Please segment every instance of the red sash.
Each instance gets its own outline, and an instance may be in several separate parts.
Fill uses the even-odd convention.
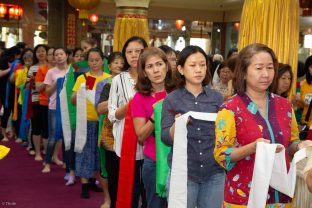
[[[306,140],[312,140],[312,130],[310,129],[309,128],[306,138]]]
[[[130,100],[128,107],[125,119],[124,131],[123,136],[121,152],[120,165],[119,171],[118,190],[117,197],[116,208],[131,208],[132,204],[132,197],[134,180],[135,168],[136,151],[137,143],[137,139],[135,131],[133,124],[133,120],[131,114],[131,109],[132,103]]]

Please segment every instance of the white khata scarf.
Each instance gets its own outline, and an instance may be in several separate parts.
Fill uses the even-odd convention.
[[[61,91],[59,96],[60,96],[61,117],[64,141],[65,149],[66,151],[70,149],[71,137],[71,131],[69,115],[68,105],[68,101],[66,87],[63,87]],[[64,86],[66,86],[66,79],[65,77]]]
[[[257,143],[256,155],[251,186],[248,203],[248,208],[261,208],[265,207],[267,199],[267,195],[269,186],[287,195],[292,198],[294,194],[296,182],[296,163],[303,159],[307,156],[306,148],[300,150],[296,152],[291,163],[290,168],[287,174],[287,169],[285,155],[285,147],[281,152],[277,153],[275,152],[278,144],[268,144],[261,142]]]
[[[191,117],[195,119],[209,121],[215,121],[217,114],[215,113],[209,113],[193,112],[191,111],[175,119],[175,127],[174,140],[172,162],[170,182],[169,199],[169,203],[168,208],[187,208],[187,126],[188,118]]]
[[[261,208],[265,207],[269,186],[293,198],[296,181],[296,163],[308,156],[305,148],[299,151],[295,154],[288,173],[287,172],[285,156],[285,149],[278,153],[275,153],[277,144],[266,144],[260,141],[257,145],[256,156],[253,174],[253,178],[247,208]],[[173,150],[172,165],[170,181],[169,199],[168,208],[187,208],[187,126],[187,121],[190,116],[196,119],[211,121],[215,121],[217,114],[213,113],[189,112],[177,118],[175,122],[175,129]]]
[[[80,85],[81,86],[77,93],[77,100],[76,105],[77,103],[76,122],[76,133],[75,148],[75,152],[81,153],[86,143],[87,137],[87,107],[86,102],[87,98],[94,106],[95,98],[95,90],[86,90],[86,86],[85,83]]]

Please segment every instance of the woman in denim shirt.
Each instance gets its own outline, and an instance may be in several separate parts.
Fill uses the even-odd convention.
[[[168,95],[164,101],[162,111],[162,141],[168,145],[172,146],[173,142],[175,125],[175,118],[190,111],[194,111],[206,113],[216,113],[223,102],[223,98],[221,94],[206,85],[212,80],[207,67],[208,60],[204,51],[199,46],[187,46],[180,54],[177,65],[176,82],[177,89]],[[187,208],[203,208],[207,207],[214,208],[221,208],[223,200],[224,180],[225,175],[224,171],[217,163],[214,158],[213,153],[215,142],[214,122],[204,121],[191,118],[187,125],[188,134],[187,160],[188,175],[187,188]],[[171,169],[172,155],[172,151],[168,156],[168,164]]]

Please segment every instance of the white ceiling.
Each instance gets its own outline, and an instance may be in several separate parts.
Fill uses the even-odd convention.
[[[221,11],[226,10],[237,9],[242,8],[244,1],[245,0],[151,0],[150,2],[150,6],[165,7],[187,8],[192,9],[217,10]]]
[[[180,8],[194,9],[203,10],[216,10],[221,11],[226,10],[237,9],[242,8],[244,1],[245,0],[150,0],[150,7],[159,7]],[[113,3],[114,3],[114,0],[101,0],[102,2]]]
[[[209,11],[215,12],[216,11],[222,11],[235,10],[239,9],[238,12],[243,6],[244,0],[150,0],[150,7],[157,7],[174,8],[178,8],[194,10],[202,10],[207,11],[207,15],[209,15]],[[312,16],[308,16],[310,17],[300,17],[300,26],[301,30],[304,30],[308,28],[312,28]],[[101,0],[101,2],[112,3],[110,4],[115,4],[115,0]]]

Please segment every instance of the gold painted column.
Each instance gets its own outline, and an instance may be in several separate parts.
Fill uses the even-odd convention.
[[[240,50],[246,46],[246,45],[254,43],[262,43],[272,48],[277,56],[279,62],[290,64],[292,67],[294,78],[292,85],[291,95],[295,94],[298,58],[299,40],[299,0],[245,0],[241,16],[239,36],[239,41],[238,45]]]
[[[113,51],[121,51],[126,40],[133,36],[139,36],[145,39],[147,43],[149,42],[148,21],[147,15],[148,11],[149,0],[115,0],[117,9],[116,12],[116,18],[114,30],[114,38]]]

